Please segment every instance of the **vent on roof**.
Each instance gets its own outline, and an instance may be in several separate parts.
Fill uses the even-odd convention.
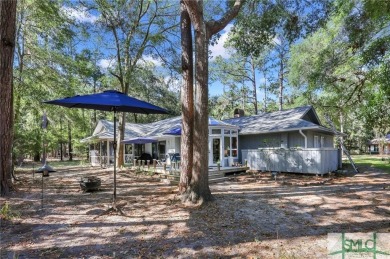
[[[243,117],[245,116],[244,111],[243,109],[236,108],[234,111],[234,116],[235,118],[239,117]]]

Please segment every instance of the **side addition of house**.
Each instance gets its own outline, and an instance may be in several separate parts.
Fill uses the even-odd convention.
[[[225,120],[227,123],[239,126],[239,137],[240,161],[247,161],[249,167],[254,170],[302,173],[323,174],[337,170],[340,162],[340,153],[338,149],[334,148],[334,132],[330,129],[322,126],[313,106],[305,106],[292,109],[261,114],[255,116],[241,117]]]

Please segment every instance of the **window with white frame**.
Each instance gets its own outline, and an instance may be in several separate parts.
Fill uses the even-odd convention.
[[[319,136],[315,135],[314,138],[314,148],[320,148],[320,140]]]
[[[232,144],[231,155],[233,157],[237,157],[238,155],[238,138],[235,136],[234,135],[231,139]]]
[[[225,136],[224,139],[224,157],[228,157],[231,156],[230,152],[231,148],[230,143],[230,136]]]

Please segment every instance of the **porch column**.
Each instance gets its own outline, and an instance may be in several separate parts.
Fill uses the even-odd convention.
[[[107,163],[109,166],[110,162],[110,142],[111,141],[107,140]]]
[[[88,156],[89,160],[88,158],[90,164],[91,162],[92,164],[91,150],[91,145],[88,141]]]
[[[99,144],[99,154],[100,158],[99,159],[101,165],[102,163],[102,142],[100,139]]]
[[[123,145],[123,160],[125,164],[126,162],[126,153],[125,144],[121,144],[121,143],[118,145]]]

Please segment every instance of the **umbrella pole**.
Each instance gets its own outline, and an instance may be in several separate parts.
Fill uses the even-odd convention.
[[[116,137],[116,109],[115,107],[113,108],[114,114],[114,140],[113,144],[114,152],[114,184],[113,199],[113,203],[115,207],[116,197],[116,153],[117,145],[116,147],[117,142]]]

